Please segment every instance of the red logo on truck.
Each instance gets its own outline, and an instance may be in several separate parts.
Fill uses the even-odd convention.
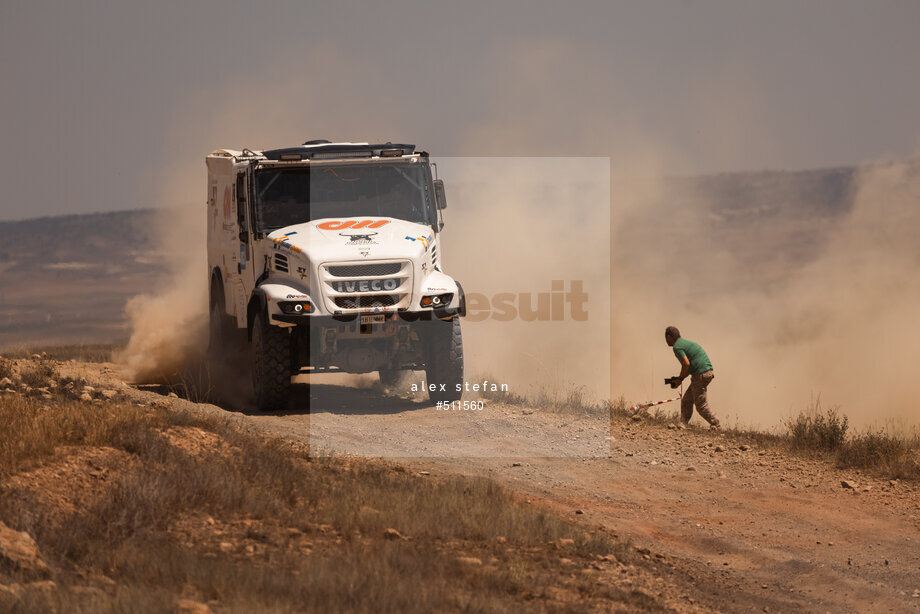
[[[316,228],[330,230],[369,228],[379,228],[388,223],[389,223],[389,220],[363,220],[359,221],[355,220],[347,220],[343,221],[329,221],[318,224]]]

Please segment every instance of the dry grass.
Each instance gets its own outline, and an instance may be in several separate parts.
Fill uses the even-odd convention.
[[[816,399],[810,408],[786,420],[784,424],[792,447],[799,450],[831,452],[840,448],[845,443],[848,427],[848,418],[839,413],[839,408],[835,407],[825,410],[820,407],[820,399]]]
[[[13,376],[12,366],[12,362],[0,355],[0,379],[1,379]]]
[[[518,611],[523,600],[543,599],[547,586],[563,586],[579,595],[578,611],[595,604],[648,612],[662,609],[654,598],[594,582],[577,570],[590,564],[595,555],[614,553],[619,560],[631,559],[626,547],[537,508],[516,502],[494,482],[482,479],[421,477],[396,466],[375,461],[315,458],[288,443],[245,434],[231,423],[163,409],[120,404],[92,405],[69,400],[48,404],[16,396],[0,396],[0,422],[6,429],[0,443],[0,521],[33,535],[53,569],[57,588],[46,596],[20,599],[20,612],[47,611],[57,604],[78,612],[170,611],[180,596],[189,596],[229,612],[353,611],[357,612]],[[28,470],[40,472],[60,462],[66,446],[115,448],[137,460],[107,477],[92,503],[64,515],[39,508],[36,498],[8,486],[10,477]],[[198,450],[176,445],[168,435],[185,432],[202,433],[221,442]],[[92,601],[74,601],[68,586],[88,585],[103,589]],[[558,574],[562,556],[583,562],[569,574]],[[575,540],[565,551],[546,545],[561,538]],[[114,587],[91,580],[103,574],[116,581]],[[386,529],[395,529],[406,538],[384,539]],[[457,561],[462,556],[479,558],[481,566]],[[16,580],[15,573],[6,578],[0,569],[0,584]]]
[[[535,391],[524,395],[509,391],[486,391],[478,394],[481,398],[511,405],[534,408],[559,413],[598,415],[602,416],[609,411],[610,402],[606,401],[599,402],[592,399],[586,387],[569,382],[570,383],[542,383]],[[484,381],[497,382],[501,380],[489,374],[475,376],[469,381]]]
[[[36,355],[53,360],[63,361],[72,360],[95,363],[111,361],[112,356],[115,351],[122,348],[124,344],[87,344],[52,346],[22,347],[5,351],[2,353],[10,358],[28,358]]]
[[[780,430],[773,432],[740,426],[725,427],[718,433],[738,442],[780,449],[786,452],[810,458],[826,458],[839,467],[865,469],[886,477],[920,480],[920,432],[909,433],[887,428],[870,429],[857,433],[850,432],[848,419],[837,407],[823,408],[818,397],[806,409],[784,421]],[[637,411],[643,422],[665,426],[677,422],[677,412],[659,407]],[[631,419],[625,399],[621,398],[610,404],[611,420],[623,421]]]

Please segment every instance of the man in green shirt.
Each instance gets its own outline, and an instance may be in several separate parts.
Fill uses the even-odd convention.
[[[720,428],[720,422],[710,410],[707,398],[707,388],[714,377],[712,365],[708,356],[699,344],[681,337],[679,330],[673,326],[668,326],[665,332],[665,338],[681,365],[681,370],[679,375],[671,379],[671,387],[676,389],[688,375],[692,378],[689,390],[681,397],[681,427],[685,428],[691,418],[695,404],[698,413],[710,424],[712,429]]]

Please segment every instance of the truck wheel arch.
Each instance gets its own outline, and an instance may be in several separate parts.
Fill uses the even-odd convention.
[[[459,281],[456,281],[459,296],[458,315],[462,317],[465,317],[467,313],[465,293],[462,286]]]
[[[256,316],[260,313],[268,314],[267,297],[266,293],[258,285],[253,291],[247,306],[247,332],[249,340],[252,341],[252,329]]]

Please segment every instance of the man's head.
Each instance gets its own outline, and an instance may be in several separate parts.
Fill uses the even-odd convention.
[[[666,342],[668,346],[673,346],[676,341],[681,337],[680,333],[677,327],[673,326],[668,326],[665,331],[665,336]]]

